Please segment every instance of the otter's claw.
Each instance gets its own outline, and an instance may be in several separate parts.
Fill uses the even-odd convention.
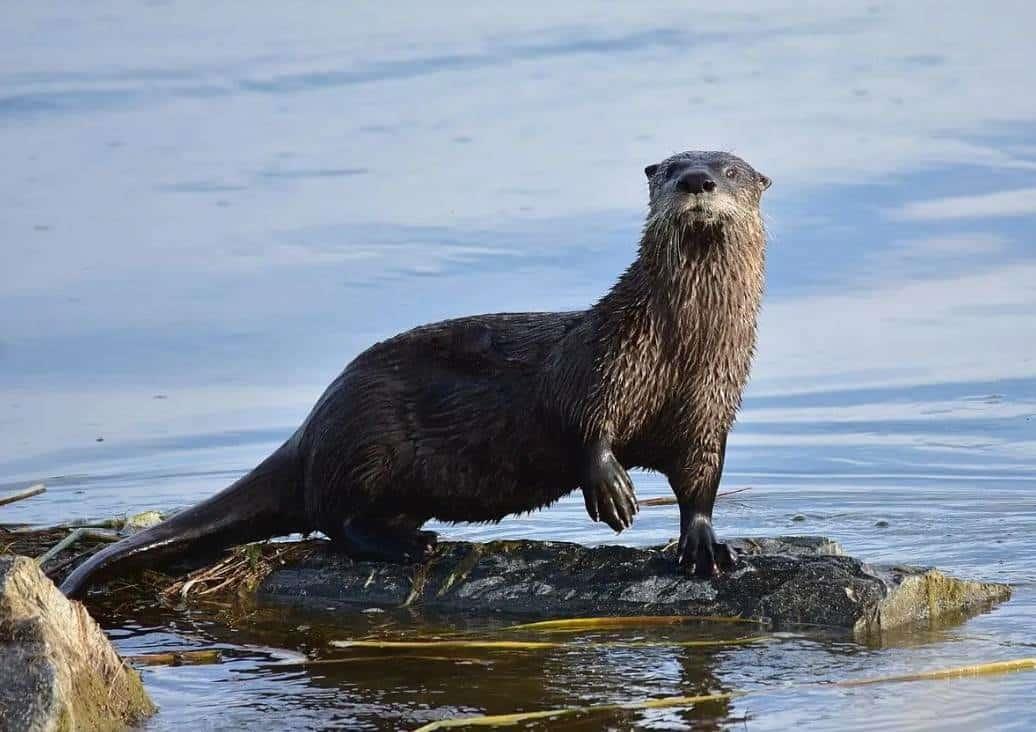
[[[609,449],[603,449],[594,455],[583,483],[583,494],[587,512],[593,521],[602,521],[614,530],[620,532],[631,525],[634,517],[639,510],[631,478]]]
[[[697,514],[681,533],[678,560],[680,566],[698,578],[707,579],[726,571],[732,570],[737,561],[735,552],[726,544],[717,541],[710,522],[706,517]]]

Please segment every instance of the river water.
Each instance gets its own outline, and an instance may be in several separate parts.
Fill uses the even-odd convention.
[[[963,624],[873,648],[809,635],[780,637],[758,646],[621,648],[602,644],[631,634],[590,634],[557,651],[431,659],[399,658],[303,669],[282,663],[381,626],[418,634],[454,621],[385,614],[233,617],[205,607],[175,611],[98,605],[101,620],[125,652],[216,645],[227,650],[221,665],[144,670],[145,683],[162,709],[147,729],[411,728],[431,719],[738,689],[756,693],[692,708],[578,717],[565,728],[1031,729],[1036,674],[852,688],[808,684],[1036,655],[1036,241],[1036,95],[1032,94],[1035,10],[1023,3],[864,3],[595,4],[533,2],[512,5],[279,4],[188,3],[22,4],[5,10],[0,40],[0,491],[44,479],[47,494],[0,509],[0,521],[41,523],[187,505],[233,481],[290,433],[332,377],[367,344],[420,323],[477,312],[583,308],[606,290],[633,255],[646,200],[642,167],[681,149],[732,149],[776,181],[763,202],[771,239],[758,357],[739,423],[730,441],[723,490],[748,489],[718,504],[717,526],[723,535],[824,534],[865,560],[932,564],[959,575],[1014,584],[1013,600]],[[647,508],[620,538],[589,522],[577,497],[543,512],[488,527],[444,527],[453,538],[528,537],[650,545],[676,533],[675,507]],[[663,479],[636,475],[640,497],[668,495]]]

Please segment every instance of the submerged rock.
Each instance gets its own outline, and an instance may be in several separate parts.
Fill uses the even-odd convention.
[[[878,637],[890,630],[957,621],[1010,597],[1009,586],[955,579],[933,569],[903,566],[871,566],[845,555],[838,543],[821,537],[785,537],[773,539],[743,539],[730,542],[741,554],[736,570],[707,582],[677,572],[673,547],[642,549],[619,546],[587,547],[567,542],[499,541],[486,543],[442,542],[425,564],[405,566],[374,562],[355,562],[319,545],[304,558],[273,570],[258,587],[259,598],[302,605],[419,606],[438,611],[539,617],[664,614],[740,616],[768,620],[775,629],[803,625],[820,626],[850,634],[861,640]]]
[[[31,558],[4,554],[0,559],[0,730],[107,730],[124,728],[150,715],[155,709],[143,688],[136,672],[126,667],[100,628],[79,603],[68,600],[42,572]]]

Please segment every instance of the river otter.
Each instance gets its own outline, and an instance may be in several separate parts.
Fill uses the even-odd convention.
[[[710,519],[723,465],[726,441],[747,379],[756,337],[756,320],[764,283],[765,233],[758,202],[771,181],[736,156],[720,152],[685,152],[645,168],[651,199],[637,258],[602,299],[587,311],[482,315],[422,326],[374,345],[351,362],[322,395],[300,428],[259,466],[220,493],[157,526],[104,549],[73,572],[61,587],[70,596],[81,594],[92,580],[120,569],[288,533],[320,530],[351,556],[400,562],[420,560],[433,548],[435,535],[420,529],[426,521],[489,522],[547,506],[580,487],[589,516],[619,532],[630,525],[638,507],[627,468],[644,467],[666,474],[680,506],[679,564],[701,577],[709,577],[735,560],[714,535]]]

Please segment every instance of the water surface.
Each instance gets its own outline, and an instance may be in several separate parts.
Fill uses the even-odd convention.
[[[367,632],[371,616],[229,619],[207,609],[97,608],[123,650],[220,644],[232,660],[219,666],[146,670],[144,679],[162,709],[147,728],[406,728],[445,715],[511,711],[733,689],[767,690],[732,702],[611,717],[612,727],[1028,729],[1034,675],[850,689],[798,688],[799,684],[1035,655],[1036,531],[1036,97],[1031,92],[1033,10],[1021,3],[981,12],[965,3],[873,4],[819,8],[780,2],[707,5],[540,3],[474,8],[462,3],[391,9],[374,4],[283,6],[153,2],[84,7],[36,3],[8,11],[0,31],[0,247],[0,490],[45,479],[47,495],[0,509],[2,521],[48,522],[186,505],[232,481],[287,436],[340,368],[373,341],[420,323],[476,312],[584,308],[607,289],[633,255],[646,196],[643,166],[687,148],[732,150],[776,180],[764,203],[772,243],[759,353],[742,415],[730,442],[723,490],[752,487],[718,505],[718,526],[730,535],[826,534],[863,559],[934,564],[960,575],[1014,584],[1013,601],[962,625],[878,649],[804,635],[746,648],[601,650],[586,642],[561,652],[423,663],[403,660],[307,670],[274,665],[330,637]],[[456,538],[529,537],[650,545],[675,534],[675,509],[650,508],[618,539],[586,519],[578,499],[493,527],[445,527]],[[669,493],[659,476],[639,475],[642,498]],[[436,620],[392,617],[398,631],[434,630]]]

